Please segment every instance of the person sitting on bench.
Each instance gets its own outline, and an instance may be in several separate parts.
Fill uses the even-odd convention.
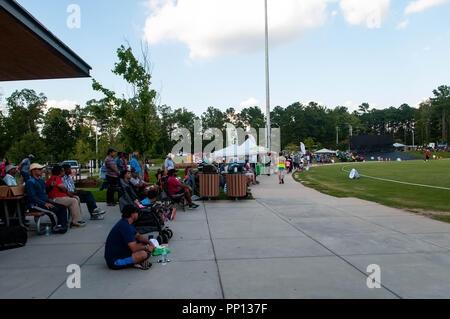
[[[17,166],[14,166],[10,164],[6,166],[4,170],[5,170],[6,174],[3,180],[6,184],[8,186],[18,186],[17,183],[15,176],[16,176],[17,170]]]
[[[177,170],[175,169],[171,169],[168,173],[167,188],[169,196],[171,196],[179,194],[184,194],[187,201],[189,205],[189,209],[193,209],[199,207],[199,205],[193,204],[192,201],[191,196],[192,188],[185,184],[180,182],[176,177],[177,175]]]
[[[58,233],[67,233],[67,208],[63,205],[53,202],[48,199],[46,184],[42,178],[42,171],[44,167],[38,164],[31,164],[30,169],[31,175],[29,179],[26,183],[26,190],[29,206],[32,210],[43,211],[49,211],[55,214],[57,218],[56,224],[53,228],[53,232]]]
[[[102,220],[104,219],[103,215],[106,214],[106,211],[97,207],[97,204],[92,192],[83,190],[76,190],[74,182],[71,176],[72,171],[70,165],[62,165],[65,175],[61,178],[67,191],[69,196],[75,196],[79,198],[81,202],[86,204],[90,215],[92,220]]]
[[[105,246],[105,254],[104,256],[107,264],[110,269],[117,270],[130,267],[134,267],[142,270],[146,270],[150,268],[152,264],[148,260],[150,256],[155,250],[154,245],[147,239],[144,236],[140,235],[132,224],[139,218],[138,210],[133,206],[127,204],[122,211],[122,218],[111,230],[107,238]]]

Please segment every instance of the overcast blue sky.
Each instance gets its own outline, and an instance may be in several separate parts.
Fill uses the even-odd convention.
[[[380,108],[407,103],[413,106],[431,95],[433,89],[442,84],[450,84],[450,0],[269,0],[271,104],[285,106],[297,101],[306,103],[312,100],[330,107],[345,105],[352,111],[363,101]],[[142,41],[149,45],[150,57],[153,67],[153,88],[160,92],[160,102],[175,107],[185,107],[200,115],[208,106],[240,108],[253,105],[265,107],[264,50],[264,29],[263,0],[153,0],[149,1],[85,0],[19,0],[18,2],[94,68],[90,74],[105,86],[118,92],[126,92],[126,86],[122,80],[112,75],[111,70],[116,59],[115,49],[128,41],[137,52]],[[91,88],[92,79],[72,79],[43,81],[0,82],[0,92],[7,97],[16,89],[31,88],[44,93],[49,99],[49,106],[71,107],[76,103],[83,105],[87,100],[101,96]],[[81,29],[67,28],[67,7],[71,4],[78,4],[81,10]]]

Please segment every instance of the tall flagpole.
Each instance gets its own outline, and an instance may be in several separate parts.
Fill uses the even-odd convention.
[[[271,128],[270,107],[270,97],[269,74],[269,52],[268,29],[268,21],[267,4],[267,0],[265,0],[265,61],[266,67],[265,65],[266,71],[266,147],[270,152],[271,148]]]

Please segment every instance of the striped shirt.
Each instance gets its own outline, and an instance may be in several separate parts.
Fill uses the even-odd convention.
[[[73,180],[71,176],[65,175],[66,176],[62,177],[62,180],[64,184],[64,187],[70,192],[75,192],[75,185]]]

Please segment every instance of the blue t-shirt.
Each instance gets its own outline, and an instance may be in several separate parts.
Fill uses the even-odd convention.
[[[124,167],[125,165],[124,161],[122,159],[118,158],[116,158],[116,162],[117,170],[118,168],[119,172],[121,172],[125,171],[127,168]]]
[[[167,170],[172,169],[174,168],[174,164],[172,160],[168,158],[166,158],[165,163],[164,165]]]
[[[133,168],[137,173],[138,171],[139,176],[142,176],[141,172],[141,168],[137,159],[133,157],[131,161],[130,160],[130,164],[131,168]]]
[[[128,244],[132,242],[136,242],[136,238],[135,236],[137,232],[133,225],[129,224],[127,220],[121,219],[112,229],[109,234],[106,241],[105,250],[105,259],[108,265],[112,266],[116,260],[131,257],[132,253],[131,249],[129,248]]]
[[[29,169],[31,165],[31,163],[29,159],[30,158],[25,158],[27,159],[24,159],[22,163],[21,172],[28,173]]]

